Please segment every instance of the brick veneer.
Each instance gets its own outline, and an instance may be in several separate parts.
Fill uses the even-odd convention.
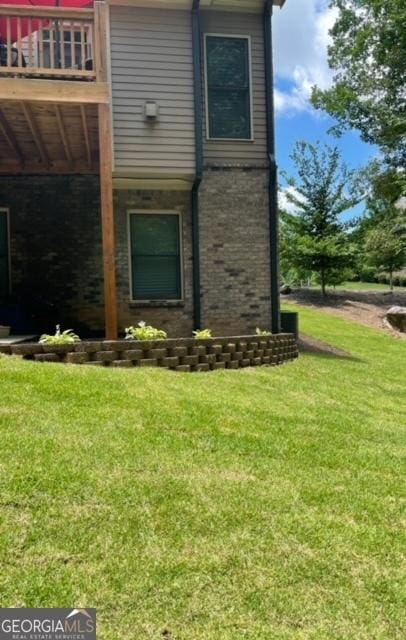
[[[72,364],[126,367],[160,366],[177,371],[207,371],[219,369],[237,369],[242,367],[266,365],[277,365],[298,357],[297,343],[293,334],[279,334],[270,336],[249,336],[223,337],[201,340],[190,338],[149,341],[120,340],[116,341],[94,341],[82,342],[71,345],[57,346],[28,343],[4,347],[0,347],[0,352],[18,356],[40,362],[62,362]]]
[[[0,178],[0,206],[10,207],[11,273],[13,297],[25,304],[47,302],[53,304],[52,313],[42,313],[32,332],[52,332],[56,323],[72,328],[81,335],[102,333],[104,329],[104,307],[99,190],[98,176],[17,176]],[[267,196],[267,170],[263,168],[225,167],[206,167],[200,193],[200,250],[202,327],[207,327],[219,335],[253,333],[257,327],[270,328],[269,234]],[[115,193],[116,247],[119,324],[121,330],[142,320],[175,336],[191,335],[193,327],[193,263],[190,192],[184,191],[155,191],[119,190]],[[128,210],[164,210],[179,211],[182,219],[183,277],[184,299],[179,302],[144,304],[130,302],[128,226],[127,221]]]

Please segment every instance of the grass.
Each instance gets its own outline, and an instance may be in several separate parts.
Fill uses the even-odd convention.
[[[404,496],[405,404],[404,370],[406,343],[348,321],[303,308],[300,322],[304,331],[351,352],[352,359],[303,355],[297,362],[280,367],[190,375],[158,370],[112,370],[35,364],[8,357],[0,359],[1,490],[0,595],[2,607],[97,606],[100,640],[148,639],[185,640],[389,640],[405,638],[402,506]]]
[[[382,292],[390,292],[390,288],[388,284],[377,283],[357,282],[349,281],[335,287],[335,290],[340,291],[346,290],[353,291],[359,291]],[[406,292],[406,287],[395,286],[393,291],[400,292]],[[310,287],[314,289],[319,289],[319,286]],[[333,287],[328,287],[328,290],[334,290]]]

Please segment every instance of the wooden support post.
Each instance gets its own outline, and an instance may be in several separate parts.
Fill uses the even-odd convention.
[[[101,208],[103,251],[104,282],[105,310],[106,338],[110,340],[117,339],[118,334],[117,319],[117,301],[115,255],[115,242],[113,196],[111,121],[110,109],[108,105],[98,105],[99,129],[100,176],[101,202]]]
[[[115,260],[115,241],[113,191],[113,175],[112,125],[111,108],[110,103],[98,104],[99,145],[102,233],[104,277],[105,311],[106,336],[110,341],[118,338],[117,305],[116,269]],[[107,82],[107,62],[106,58],[107,46],[107,16],[108,6],[103,2],[94,2],[95,22],[94,37],[96,72],[97,80],[101,82]]]

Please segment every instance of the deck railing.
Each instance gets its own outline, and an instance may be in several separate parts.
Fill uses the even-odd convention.
[[[52,7],[0,5],[0,77],[28,77],[80,80],[96,80],[94,36],[94,9],[69,9]]]

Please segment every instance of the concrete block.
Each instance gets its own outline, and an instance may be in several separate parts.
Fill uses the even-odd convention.
[[[218,355],[217,358],[219,362],[227,362],[231,361],[231,353],[222,353]]]
[[[227,370],[228,369],[238,369],[239,367],[239,361],[237,360],[233,360],[226,363]]]
[[[181,360],[181,365],[197,365],[199,362],[199,357],[196,355],[187,355],[189,356],[182,357]]]
[[[75,344],[73,348],[75,352],[76,351],[83,352],[81,351],[87,352],[94,353],[101,350],[102,349],[102,345],[101,341],[83,341]]]
[[[209,354],[218,354],[222,353],[223,349],[223,346],[220,344],[214,344],[209,347]]]
[[[167,367],[171,367],[169,368],[175,367],[179,365],[179,358],[175,357],[171,356],[173,357],[165,357],[160,360],[159,364],[162,366]]]
[[[156,349],[152,349],[147,352],[147,358],[150,359],[160,359],[166,357],[168,354],[168,350],[165,348],[154,348]]]
[[[193,366],[192,369],[193,371],[200,372],[205,372],[210,371],[210,365],[207,363],[200,363],[198,364]]]
[[[137,360],[141,360],[143,357],[143,351],[140,349],[129,349],[131,350],[126,350],[122,352],[122,355],[123,359],[131,360],[133,361]]]
[[[128,343],[130,341],[124,340],[118,340],[112,341],[104,340],[101,344],[101,349],[99,350],[112,351],[123,351],[128,349],[129,348]]]
[[[39,362],[59,362],[61,361],[59,355],[58,355],[54,353],[40,353],[38,354],[34,354],[34,359]]]
[[[169,349],[169,354],[167,354],[171,357],[183,357],[187,355],[188,351],[187,347],[182,346],[179,346]]]
[[[29,343],[25,344],[11,345],[11,353],[14,355],[27,356],[31,356],[37,354],[43,353],[43,348],[41,344],[36,344]]]
[[[65,355],[65,362],[72,364],[83,364],[88,362],[90,357],[88,352],[72,352]]]
[[[95,360],[99,360],[107,362],[110,362],[118,359],[118,352],[114,351],[99,351],[94,354],[94,358]]]
[[[138,361],[137,362],[138,365],[142,367],[154,367],[158,366],[158,359],[148,358],[146,359],[142,359]]]
[[[244,356],[243,352],[237,351],[233,353],[232,352],[231,359],[234,361],[238,361],[242,360]]]

